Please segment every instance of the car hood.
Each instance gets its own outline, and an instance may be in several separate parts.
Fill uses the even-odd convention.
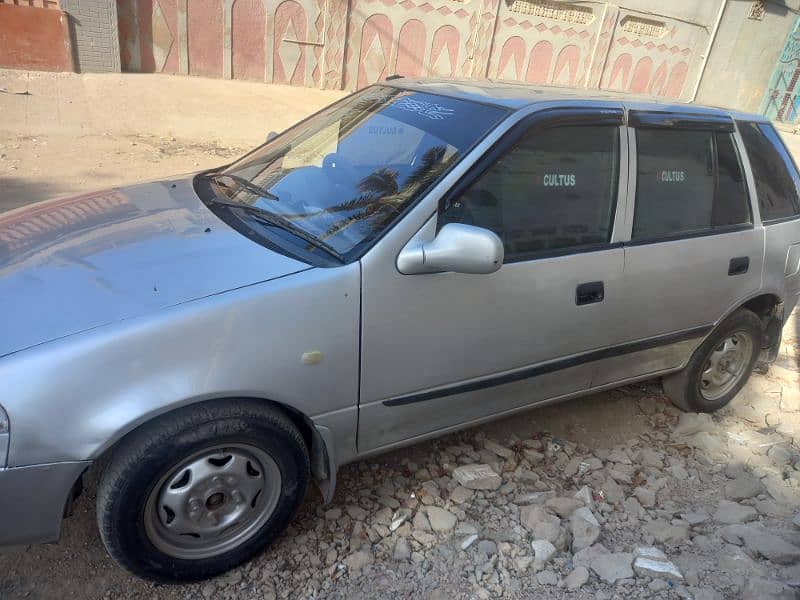
[[[0,215],[0,356],[71,334],[213,294],[269,280],[311,268],[306,264],[262,247],[229,227],[209,210],[194,193],[191,177],[157,182],[38,203]]]

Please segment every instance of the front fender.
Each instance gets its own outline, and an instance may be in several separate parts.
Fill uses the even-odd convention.
[[[266,398],[291,408],[314,421],[329,414],[346,415],[352,432],[335,432],[338,439],[355,439],[358,379],[360,273],[357,263],[333,269],[313,269],[261,284],[252,285],[71,336],[0,359],[0,394],[11,423],[8,466],[94,459],[135,427],[177,407],[213,398],[236,397]],[[302,360],[310,352],[315,353],[315,361]]]

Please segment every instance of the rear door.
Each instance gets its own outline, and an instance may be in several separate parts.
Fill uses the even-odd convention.
[[[626,325],[629,339],[639,341],[641,350],[636,356],[613,359],[598,372],[594,386],[636,375],[654,374],[681,366],[695,346],[725,314],[759,289],[761,282],[764,242],[764,228],[754,225],[743,165],[732,118],[713,115],[688,115],[659,112],[631,111],[629,115],[633,197],[626,220],[631,240],[625,244],[625,295],[628,307]]]

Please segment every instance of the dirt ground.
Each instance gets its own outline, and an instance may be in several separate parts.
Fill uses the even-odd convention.
[[[66,521],[59,544],[0,549],[0,598],[135,598],[416,597],[556,597],[564,594],[565,575],[573,568],[572,557],[554,563],[558,584],[554,588],[537,573],[518,574],[516,584],[505,578],[502,558],[488,559],[499,582],[474,569],[481,556],[452,550],[446,541],[432,548],[412,541],[411,566],[397,558],[397,545],[385,550],[389,537],[374,542],[369,564],[355,569],[347,550],[351,524],[321,508],[318,493],[311,491],[291,531],[272,548],[241,568],[208,584],[161,587],[135,579],[114,564],[103,549],[95,526],[93,472],[86,492],[77,502],[74,515]],[[333,509],[348,510],[356,501],[374,517],[392,486],[395,498],[407,498],[407,487],[424,471],[444,489],[447,470],[442,454],[458,444],[479,448],[487,438],[520,450],[523,439],[530,449],[541,440],[571,449],[572,455],[597,456],[611,466],[610,451],[624,447],[629,454],[648,443],[671,457],[670,432],[680,415],[666,403],[657,380],[550,407],[546,407],[343,468]],[[42,199],[120,185],[224,164],[247,149],[243,143],[223,145],[224,133],[217,131],[191,141],[166,135],[87,131],[81,134],[38,130],[33,123],[27,133],[14,132],[0,123],[0,169],[0,212]],[[682,566],[687,582],[662,588],[655,578],[631,579],[617,588],[592,580],[577,597],[738,597],[745,594],[747,585],[733,569],[717,568],[712,555],[729,546],[710,546],[689,581],[690,566]],[[741,407],[716,419],[714,436],[775,428],[775,408],[746,398]],[[697,455],[686,459],[686,469],[698,469],[697,479],[671,502],[687,502],[704,495],[713,503],[724,478],[724,460],[707,462]],[[798,329],[794,318],[787,327],[778,368],[783,377],[778,389],[798,389]],[[483,528],[489,527],[475,512],[507,504],[505,497],[484,496],[462,516],[443,492],[441,505]],[[607,524],[615,522],[610,511],[604,535],[610,549],[632,543],[625,527],[641,529],[650,521],[622,521],[618,529]],[[539,473],[540,479],[563,493],[577,483],[547,469]],[[757,572],[760,578],[800,581],[800,575],[767,566]],[[789,449],[797,455],[800,426],[793,416],[784,428]],[[755,375],[748,398],[775,382],[774,376]],[[719,541],[717,532],[693,532],[690,547],[701,548],[700,536]],[[800,152],[798,137],[788,135],[791,148]],[[778,528],[767,513],[761,517],[765,526]],[[552,456],[552,466],[562,465],[558,450]],[[517,547],[512,536],[496,542]],[[772,467],[761,466],[765,482]],[[664,515],[653,511],[654,521]]]

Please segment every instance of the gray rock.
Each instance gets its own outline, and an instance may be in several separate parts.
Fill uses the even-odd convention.
[[[796,600],[798,596],[796,591],[784,584],[778,581],[759,578],[749,578],[742,591],[742,600]]]
[[[756,519],[758,515],[757,511],[752,507],[743,505],[726,500],[720,500],[717,510],[714,515],[714,520],[720,523],[731,524],[743,523],[748,521],[752,521]]]
[[[634,490],[634,495],[638,500],[642,507],[649,508],[654,507],[656,499],[656,495],[654,491],[650,489],[643,487],[639,487]]]
[[[604,554],[608,554],[609,552],[602,544],[598,543],[576,553],[575,553],[572,560],[574,565],[589,567],[593,559]]]
[[[481,540],[478,544],[477,549],[479,553],[484,555],[490,557],[497,554],[497,545],[494,541],[488,540]]]
[[[594,544],[600,536],[601,530],[599,523],[590,510],[586,506],[574,511],[570,520],[570,529],[572,536],[572,549],[573,553],[578,552]]]
[[[520,511],[520,521],[523,526],[531,532],[539,522],[554,519],[552,518],[559,519],[551,514],[542,506],[537,504],[523,506]]]
[[[457,504],[462,504],[466,502],[472,498],[474,494],[474,491],[463,486],[460,485],[454,489],[450,495],[450,500]]]
[[[794,517],[792,521],[792,523],[795,527],[800,528],[800,512],[798,512]]]
[[[643,448],[637,455],[636,459],[639,464],[643,466],[657,468],[663,468],[663,453],[651,448]]]
[[[392,518],[392,520],[389,526],[389,531],[393,532],[400,528],[403,524],[411,518],[411,513],[410,509],[404,508],[395,512]]]
[[[736,547],[726,546],[727,550],[720,555],[717,561],[718,566],[721,571],[726,572],[731,575],[744,577],[757,576],[763,575],[763,569],[747,554],[741,549]],[[731,526],[734,527],[742,527],[740,526]]]
[[[484,447],[488,450],[501,457],[505,459],[510,459],[514,457],[514,452],[510,449],[503,446],[491,440],[486,440]]]
[[[699,432],[686,438],[686,443],[694,448],[700,453],[699,457],[704,457],[713,461],[722,460],[727,457],[727,444],[717,436],[706,432]]]
[[[795,457],[795,453],[785,446],[783,445],[776,445],[769,448],[767,455],[772,461],[776,465],[780,467],[785,466],[791,463]]]
[[[419,530],[413,530],[411,536],[418,542],[424,546],[430,546],[436,543],[436,536],[428,532],[423,531]]]
[[[561,471],[561,475],[568,478],[573,477],[577,474],[581,463],[584,460],[580,457],[575,457],[568,461]]]
[[[433,531],[440,532],[448,532],[454,529],[457,521],[457,516],[442,508],[433,506],[430,506],[426,509],[428,520]]]
[[[674,564],[668,560],[667,556],[660,550],[654,547],[637,547],[634,551],[633,571],[639,576],[647,576],[666,580],[678,583],[683,582],[684,578],[682,574]]]
[[[673,430],[673,435],[677,437],[686,437],[701,432],[705,432],[714,430],[715,426],[711,415],[703,413],[681,413],[678,422]]]
[[[393,555],[394,560],[399,561],[406,561],[410,560],[411,556],[411,547],[407,539],[402,537],[398,538],[395,544]]]
[[[746,525],[732,525],[724,528],[721,532],[723,539],[735,544],[743,544],[751,551],[777,564],[790,565],[800,562],[800,548],[789,543],[777,536],[757,527]]]
[[[589,572],[587,568],[583,566],[577,566],[564,580],[565,587],[569,590],[577,590],[587,583],[589,579]]]
[[[420,531],[429,532],[431,531],[431,527],[428,518],[422,510],[418,510],[415,515],[413,519],[413,528]]]
[[[545,501],[545,507],[550,509],[560,517],[565,518],[572,514],[576,510],[584,506],[583,502],[573,497],[555,497]]]
[[[535,504],[543,504],[549,499],[555,497],[556,493],[552,490],[531,492],[518,495],[514,499],[514,504],[521,506],[525,506]]]
[[[743,475],[725,484],[724,489],[724,493],[727,498],[734,501],[738,501],[751,498],[764,492],[765,488],[759,479],[750,475]]]
[[[461,542],[460,547],[463,551],[467,549],[478,539],[478,534],[470,534]]]
[[[587,486],[583,486],[579,491],[575,493],[573,497],[583,503],[583,505],[592,508],[594,505],[594,497],[591,489]]]
[[[610,504],[617,504],[623,501],[625,497],[624,490],[614,479],[609,477],[603,485],[603,490],[606,500]]]
[[[373,562],[373,553],[367,548],[363,548],[355,552],[346,557],[343,562],[350,572],[354,572],[362,569]]]
[[[701,588],[693,587],[689,589],[691,594],[692,594],[693,600],[723,600],[724,598],[722,594],[710,588]]]
[[[661,543],[676,545],[682,544],[687,542],[689,537],[689,528],[688,524],[674,525],[662,519],[657,519],[646,524],[645,529],[656,540]]]
[[[705,510],[699,509],[701,510],[687,512],[682,515],[683,519],[692,527],[703,524],[709,520],[710,516]]]
[[[554,586],[558,585],[559,581],[559,576],[553,571],[549,570],[545,570],[537,574],[536,578],[539,584],[543,585]]]
[[[526,448],[523,451],[523,455],[525,459],[529,461],[532,465],[536,465],[540,463],[544,460],[545,456],[544,454],[534,449]]]
[[[791,515],[792,509],[771,499],[767,498],[762,500],[756,500],[754,505],[760,514],[776,518],[786,518]]]
[[[612,584],[621,579],[625,579],[633,577],[634,573],[632,569],[633,555],[629,553],[609,553],[599,555],[593,558],[590,564],[591,570],[595,572],[601,580],[607,583]]]
[[[559,550],[564,550],[566,546],[566,536],[564,531],[560,526],[560,520],[553,516],[550,519],[537,523],[532,532],[535,539],[544,539],[549,541],[555,545]]]
[[[340,518],[342,514],[341,508],[331,508],[325,512],[324,518],[329,521],[334,521]]]
[[[549,562],[557,552],[556,548],[550,541],[544,540],[536,540],[530,543],[534,554],[534,558],[536,563],[540,568]]]
[[[669,587],[669,583],[665,580],[661,579],[653,579],[648,585],[648,589],[653,592],[658,592],[666,589]]]
[[[470,464],[457,467],[453,472],[453,478],[465,488],[475,490],[497,490],[502,484],[502,478],[486,464]]]
[[[346,509],[347,514],[353,519],[358,521],[362,521],[366,519],[367,513],[364,509],[357,505],[349,505]]]
[[[623,506],[626,513],[631,516],[638,518],[640,518],[645,515],[645,511],[639,502],[635,497],[631,496],[624,501]]]

